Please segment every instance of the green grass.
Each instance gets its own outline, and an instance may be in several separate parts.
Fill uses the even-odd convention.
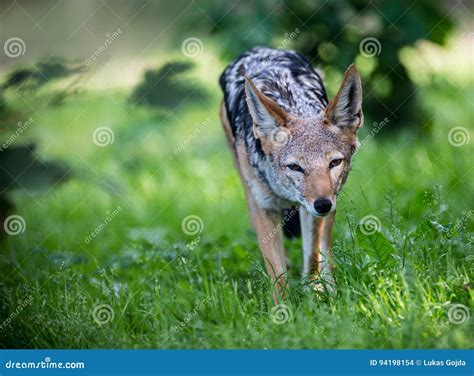
[[[20,235],[4,237],[1,244],[0,322],[9,322],[0,329],[0,343],[5,347],[60,348],[471,348],[474,341],[472,319],[456,325],[447,315],[454,303],[473,309],[473,218],[464,214],[474,207],[472,162],[473,142],[457,148],[448,143],[448,132],[454,125],[470,126],[473,90],[460,91],[445,81],[419,90],[425,108],[433,114],[430,131],[418,132],[404,130],[370,140],[357,154],[350,177],[338,204],[333,253],[336,267],[337,295],[306,292],[300,282],[301,262],[301,240],[287,241],[287,251],[293,265],[289,275],[289,287],[283,308],[290,318],[280,325],[272,301],[272,287],[264,273],[262,258],[248,220],[242,188],[232,165],[218,118],[219,94],[216,89],[210,103],[184,106],[171,115],[128,104],[126,91],[78,93],[61,105],[42,108],[48,99],[37,95],[23,107],[18,101],[17,110],[35,117],[34,125],[22,137],[22,141],[38,139],[41,159],[60,159],[72,168],[73,178],[53,189],[28,195],[14,192],[15,213],[25,218],[26,230]],[[380,246],[359,232],[359,221],[366,215],[376,216],[381,222]],[[99,126],[110,126],[115,134],[114,144],[98,148],[92,141],[92,132]],[[199,215],[205,227],[199,236],[186,236],[180,226],[187,215]],[[113,309],[114,319],[100,326],[93,317],[94,309],[104,303]],[[84,241],[116,208],[118,212],[91,242]],[[366,138],[370,127],[366,127],[359,138]],[[182,152],[173,153],[185,141]]]

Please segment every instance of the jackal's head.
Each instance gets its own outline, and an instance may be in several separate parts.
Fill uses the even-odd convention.
[[[255,138],[260,140],[263,150],[267,157],[269,181],[272,189],[281,197],[304,206],[313,215],[324,216],[334,211],[336,206],[336,197],[347,178],[353,155],[357,147],[357,131],[363,122],[362,107],[362,91],[359,74],[353,64],[347,70],[337,95],[331,100],[327,108],[315,117],[301,118],[290,115],[271,99],[259,92],[253,83],[247,78],[245,88],[249,110],[254,122],[253,129]]]

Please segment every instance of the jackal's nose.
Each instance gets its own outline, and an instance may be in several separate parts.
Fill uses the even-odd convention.
[[[314,202],[314,207],[317,213],[320,214],[326,214],[330,211],[332,206],[332,202],[328,199],[326,198],[322,198],[324,199],[319,199]]]

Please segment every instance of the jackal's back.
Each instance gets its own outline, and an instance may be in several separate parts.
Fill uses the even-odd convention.
[[[249,78],[263,94],[271,98],[284,110],[288,113],[303,118],[313,117],[327,107],[328,101],[323,82],[320,76],[312,67],[307,59],[294,51],[288,50],[282,50],[265,47],[255,47],[244,53],[226,68],[220,78],[220,84],[223,91],[225,104],[234,137],[248,140],[252,130],[252,121],[245,100],[245,77]],[[246,142],[247,147],[254,148]]]

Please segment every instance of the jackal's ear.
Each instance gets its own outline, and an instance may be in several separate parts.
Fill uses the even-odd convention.
[[[326,116],[329,123],[343,129],[355,131],[361,126],[363,121],[362,106],[362,88],[359,73],[358,73],[354,64],[352,64],[346,71],[337,95],[331,100],[326,110]]]
[[[245,91],[247,104],[254,123],[254,133],[256,138],[259,138],[271,135],[277,130],[277,128],[284,125],[287,117],[287,115],[272,99],[267,97],[260,92],[249,78],[246,77],[245,82]]]

